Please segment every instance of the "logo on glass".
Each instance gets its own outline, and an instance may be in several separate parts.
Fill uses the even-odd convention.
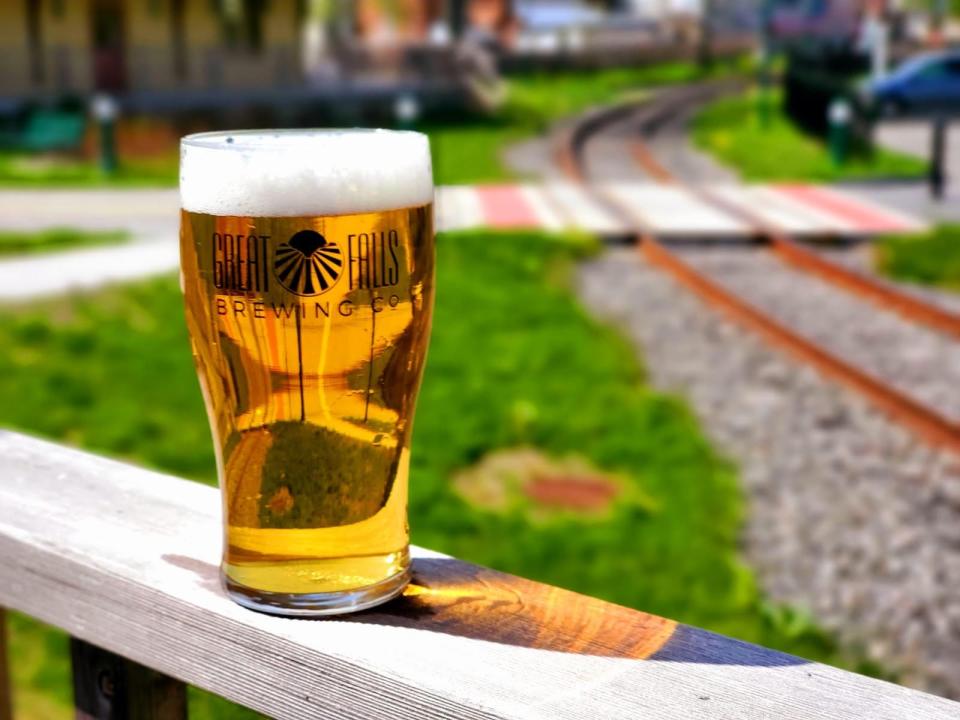
[[[313,296],[321,294],[334,285],[341,274],[343,265],[342,254],[336,243],[329,242],[318,232],[311,230],[302,230],[293,235],[290,240],[278,246],[274,258],[274,271],[278,281],[286,290],[301,296]]]

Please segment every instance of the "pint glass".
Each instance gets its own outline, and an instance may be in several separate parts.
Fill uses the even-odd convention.
[[[419,133],[372,130],[317,131],[226,131],[188,136],[181,142],[181,265],[188,331],[212,430],[223,502],[225,537],[221,574],[228,594],[241,605],[276,614],[304,616],[342,613],[373,606],[400,593],[409,579],[407,504],[410,441],[414,411],[430,332],[434,286],[433,189],[428,139]]]

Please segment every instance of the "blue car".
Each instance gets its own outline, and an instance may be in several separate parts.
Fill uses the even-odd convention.
[[[888,117],[911,114],[925,114],[943,111],[955,111],[960,109],[960,51],[947,51],[919,55],[907,60],[886,76],[871,83],[868,87],[869,96],[881,114]]]

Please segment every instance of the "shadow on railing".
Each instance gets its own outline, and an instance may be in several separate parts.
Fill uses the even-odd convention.
[[[337,621],[395,626],[520,647],[603,657],[770,667],[798,665],[808,661],[690,627],[671,620],[604,603],[576,593],[547,586],[454,559],[440,558],[417,558],[413,560],[413,580],[402,596],[383,606],[341,619]],[[221,594],[219,571],[215,565],[182,555],[164,555],[164,561],[193,573],[202,589]]]

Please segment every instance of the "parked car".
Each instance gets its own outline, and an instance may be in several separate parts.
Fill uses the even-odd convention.
[[[960,51],[954,50],[932,53],[925,53],[908,59],[886,76],[867,85],[867,96],[881,115],[889,117],[910,114],[927,114],[932,112],[960,110]]]

